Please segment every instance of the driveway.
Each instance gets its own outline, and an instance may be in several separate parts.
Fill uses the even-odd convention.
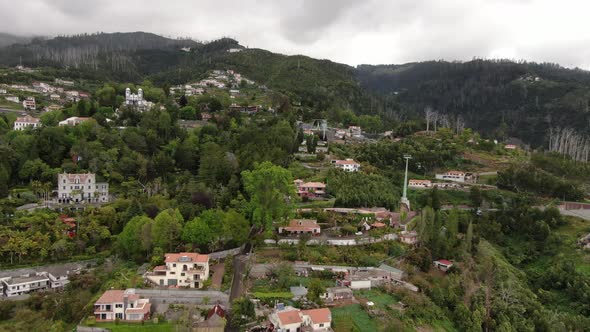
[[[213,274],[211,288],[216,290],[220,290],[221,288],[224,272],[224,265],[223,263],[219,263],[211,267],[211,270]],[[228,258],[226,259],[232,259],[230,258],[232,257]]]

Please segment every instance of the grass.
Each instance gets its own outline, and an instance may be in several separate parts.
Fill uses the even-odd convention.
[[[367,313],[362,308],[359,304],[354,304],[352,305],[331,309],[333,322],[332,326],[335,332],[351,332],[349,331],[368,332],[377,331],[378,327],[375,320],[371,319]]]
[[[289,299],[293,297],[293,294],[290,292],[255,292],[254,291],[253,296],[259,299],[270,298],[285,298]]]
[[[375,303],[375,306],[381,309],[387,310],[388,306],[397,303],[399,299],[389,294],[383,292],[378,289],[372,289],[368,290],[363,290],[355,292],[355,297],[359,298],[364,298]]]
[[[113,322],[106,323],[96,323],[95,326],[100,328],[104,328],[108,329],[113,332],[131,332],[152,331],[165,332],[170,331],[174,331],[175,326],[168,322],[164,322],[156,324],[147,322],[142,325],[141,323],[121,323],[117,324]]]
[[[335,198],[332,198],[328,200],[311,200],[307,202],[298,202],[297,204],[298,208],[329,208],[333,207],[335,202]]]

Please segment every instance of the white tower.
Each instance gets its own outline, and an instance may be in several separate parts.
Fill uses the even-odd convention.
[[[140,87],[138,90],[138,99],[140,102],[143,98],[143,91]]]

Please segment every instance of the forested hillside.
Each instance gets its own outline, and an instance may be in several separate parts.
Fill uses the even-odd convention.
[[[309,119],[321,117],[346,124],[360,122],[351,115],[374,115],[391,123],[409,119],[414,120],[421,126],[425,126],[424,109],[429,107],[451,124],[458,120],[485,135],[501,140],[516,136],[534,147],[549,148],[549,130],[571,129],[581,137],[588,135],[590,87],[590,74],[582,70],[564,68],[554,64],[541,64],[500,60],[475,60],[467,62],[432,61],[399,65],[362,65],[355,68],[347,65],[301,56],[286,56],[259,49],[246,49],[233,39],[225,38],[207,43],[161,37],[153,34],[137,32],[131,33],[100,34],[59,37],[48,40],[35,39],[28,45],[18,44],[0,48],[0,65],[14,66],[21,62],[26,66],[50,66],[58,68],[63,76],[99,80],[141,82],[147,78],[160,87],[184,83],[202,78],[207,71],[218,68],[234,69],[264,85],[289,97],[282,105],[296,105],[300,116]],[[242,49],[242,52],[227,52],[231,49]]]
[[[447,116],[464,118],[468,126],[498,138],[517,137],[536,147],[541,146],[547,147],[549,129],[553,127],[567,127],[586,134],[589,121],[588,109],[590,94],[590,73],[580,70],[569,70],[554,64],[541,64],[521,62],[503,61],[473,60],[466,63],[437,61],[400,65],[358,66],[357,77],[363,87],[379,93],[400,104],[412,115],[421,115],[427,106]]]

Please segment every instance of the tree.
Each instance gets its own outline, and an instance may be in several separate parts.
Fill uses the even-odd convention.
[[[234,300],[231,306],[232,310],[231,323],[234,327],[240,327],[247,323],[255,318],[255,309],[254,305],[248,298],[244,297],[239,298]]]
[[[179,99],[179,103],[180,107],[184,107],[187,106],[188,102],[187,97],[183,94]]]
[[[213,236],[211,231],[206,221],[198,217],[186,223],[183,229],[182,234],[182,240],[191,244],[198,247],[203,248],[207,247],[212,241]]]
[[[473,233],[473,224],[470,222],[467,229],[465,237],[465,252],[470,255],[471,255],[472,251]]]
[[[118,235],[117,240],[118,246],[123,250],[121,251],[125,257],[136,258],[141,255],[142,249],[143,249],[141,236],[144,225],[154,222],[151,218],[144,216],[136,216],[131,219],[125,226],[122,232]]]
[[[326,291],[326,289],[321,280],[317,278],[312,278],[309,284],[307,298],[309,300],[316,303],[321,304],[321,300],[320,296],[324,294]]]
[[[170,252],[175,246],[180,238],[180,235],[182,230],[183,218],[178,209],[167,209],[158,214],[154,220],[154,223],[152,229],[152,237],[154,246],[159,247]]]
[[[292,201],[296,196],[291,173],[286,169],[275,165],[270,162],[264,162],[256,165],[254,170],[242,172],[242,178],[245,191],[249,198],[249,208],[250,218],[253,224],[261,230],[271,227],[273,221],[285,221],[292,211]]]
[[[483,200],[481,190],[476,186],[471,186],[470,191],[470,199],[474,208],[479,208],[481,205]]]

